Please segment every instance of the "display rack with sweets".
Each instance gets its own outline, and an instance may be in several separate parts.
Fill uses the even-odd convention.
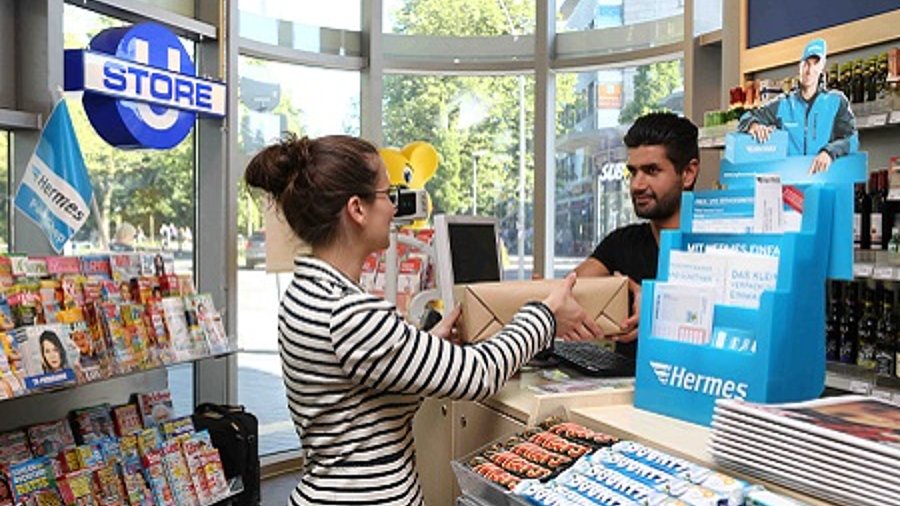
[[[190,275],[175,275],[172,254],[156,253],[113,253],[78,257],[56,256],[44,257],[0,256],[0,400],[146,370],[177,362],[193,360],[229,352],[231,348],[221,317],[210,294],[196,294]]]
[[[565,505],[591,505],[600,504],[669,506],[711,504],[733,506],[748,504],[795,504],[787,499],[754,485],[636,442],[622,441],[574,423],[549,418],[538,427],[530,429],[487,445],[471,454],[451,463],[464,496],[477,498],[487,504],[510,505],[544,504]]]

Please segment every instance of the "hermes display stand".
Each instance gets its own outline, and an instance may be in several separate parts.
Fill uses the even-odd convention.
[[[836,160],[827,173],[808,176],[806,172],[812,157],[790,157],[780,162],[723,166],[729,175],[722,178],[733,187],[749,184],[757,172],[780,174],[784,184],[805,185],[802,222],[800,231],[777,234],[693,233],[693,193],[684,193],[682,202],[680,230],[661,232],[658,279],[644,281],[642,287],[641,321],[648,323],[640,325],[634,406],[708,426],[717,397],[735,397],[763,403],[799,401],[819,397],[824,389],[825,369],[825,339],[824,334],[826,277],[843,278],[852,276],[852,183],[866,178],[866,154],[856,154]],[[738,337],[755,342],[755,349],[734,350],[667,340],[652,335],[654,289],[657,283],[667,281],[670,253],[674,250],[697,250],[711,244],[742,249],[778,249],[779,263],[776,290],[763,292],[757,309],[715,304],[712,328],[712,339]]]

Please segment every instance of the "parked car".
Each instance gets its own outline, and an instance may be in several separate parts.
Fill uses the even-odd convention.
[[[265,235],[262,229],[251,234],[245,245],[245,263],[246,267],[252,269],[259,265],[264,265],[266,260],[265,241]]]

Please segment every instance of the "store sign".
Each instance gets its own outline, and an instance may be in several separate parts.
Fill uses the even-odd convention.
[[[618,181],[625,180],[628,173],[626,164],[622,162],[605,162],[598,172],[598,180],[602,182],[611,181]]]
[[[742,399],[747,397],[749,385],[743,382],[737,382],[714,376],[705,375],[693,372],[684,367],[660,362],[651,361],[650,364],[657,378],[661,385],[700,393],[719,398],[735,398]]]
[[[144,148],[169,149],[180,143],[190,132],[199,114],[215,117],[225,117],[226,87],[222,82],[196,77],[192,58],[176,35],[161,25],[154,23],[143,23],[133,26],[107,29],[94,36],[86,50],[65,50],[65,87],[67,91],[84,90],[83,101],[87,115],[98,134],[111,145],[123,148]]]

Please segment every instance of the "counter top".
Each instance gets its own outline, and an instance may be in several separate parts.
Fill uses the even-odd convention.
[[[558,369],[526,369],[512,378],[495,396],[481,403],[527,425],[536,425],[549,416],[567,416],[567,410],[579,407],[633,404],[633,378],[589,378],[578,376],[570,376]]]

